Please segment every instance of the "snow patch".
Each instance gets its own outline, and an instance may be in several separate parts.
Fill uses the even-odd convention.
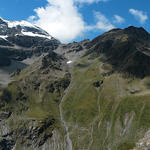
[[[26,21],[7,21],[8,27],[11,28],[19,26],[18,25],[26,27],[38,28],[37,27],[30,23]]]
[[[0,16],[0,20],[2,20],[4,22],[8,23],[8,21],[4,19],[1,17]]]
[[[2,39],[7,40],[6,38],[9,36],[5,35],[0,35],[0,38],[4,38]]]
[[[41,37],[51,39],[52,37],[48,35],[46,36],[47,35],[38,34],[30,32],[26,32],[22,31],[22,34],[28,36],[37,37]]]
[[[73,62],[71,60],[66,63],[69,64]]]

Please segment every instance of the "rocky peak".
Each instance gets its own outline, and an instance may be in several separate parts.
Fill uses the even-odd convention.
[[[148,39],[149,38],[149,34],[143,27],[139,27],[129,26],[129,27],[124,29],[123,32],[125,34],[127,34],[135,38],[139,38]]]
[[[93,57],[98,57],[103,53],[105,57],[105,59],[104,60],[111,64],[114,68],[116,70],[120,72],[126,72],[135,76],[142,78],[148,75],[150,75],[150,71],[148,66],[150,65],[150,43],[150,36],[148,32],[143,28],[139,28],[132,26],[129,27],[124,29],[114,29],[99,36],[93,40],[88,44],[89,49],[90,47],[90,53],[95,56]]]

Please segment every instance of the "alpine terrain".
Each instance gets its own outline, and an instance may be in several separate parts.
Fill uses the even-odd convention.
[[[144,29],[131,26],[124,29],[114,29],[103,34],[92,40],[88,40],[66,44],[62,44],[56,39],[40,28],[25,21],[7,21],[1,18],[0,21],[0,150],[150,150],[150,34]]]

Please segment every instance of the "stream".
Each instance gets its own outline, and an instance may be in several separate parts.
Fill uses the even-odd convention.
[[[72,150],[72,142],[70,138],[67,124],[64,119],[63,114],[62,105],[64,101],[66,95],[67,95],[69,88],[69,86],[66,90],[64,95],[59,106],[60,117],[62,124],[64,127],[64,128],[66,135],[66,150]]]

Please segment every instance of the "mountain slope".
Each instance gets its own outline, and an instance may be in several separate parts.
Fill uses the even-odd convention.
[[[149,148],[150,108],[150,91],[149,52],[150,44],[149,46],[150,35],[143,28],[129,27],[125,29],[118,29],[112,30],[92,40],[86,40],[78,43],[74,42],[66,45],[60,44],[57,49],[48,53],[47,55],[42,57],[32,65],[14,75],[14,81],[4,88],[1,88],[0,93],[1,108],[0,117],[1,122],[0,129],[0,146],[2,150],[8,149],[9,150],[13,149],[18,150],[22,149],[33,150],[111,150],[136,150]]]

